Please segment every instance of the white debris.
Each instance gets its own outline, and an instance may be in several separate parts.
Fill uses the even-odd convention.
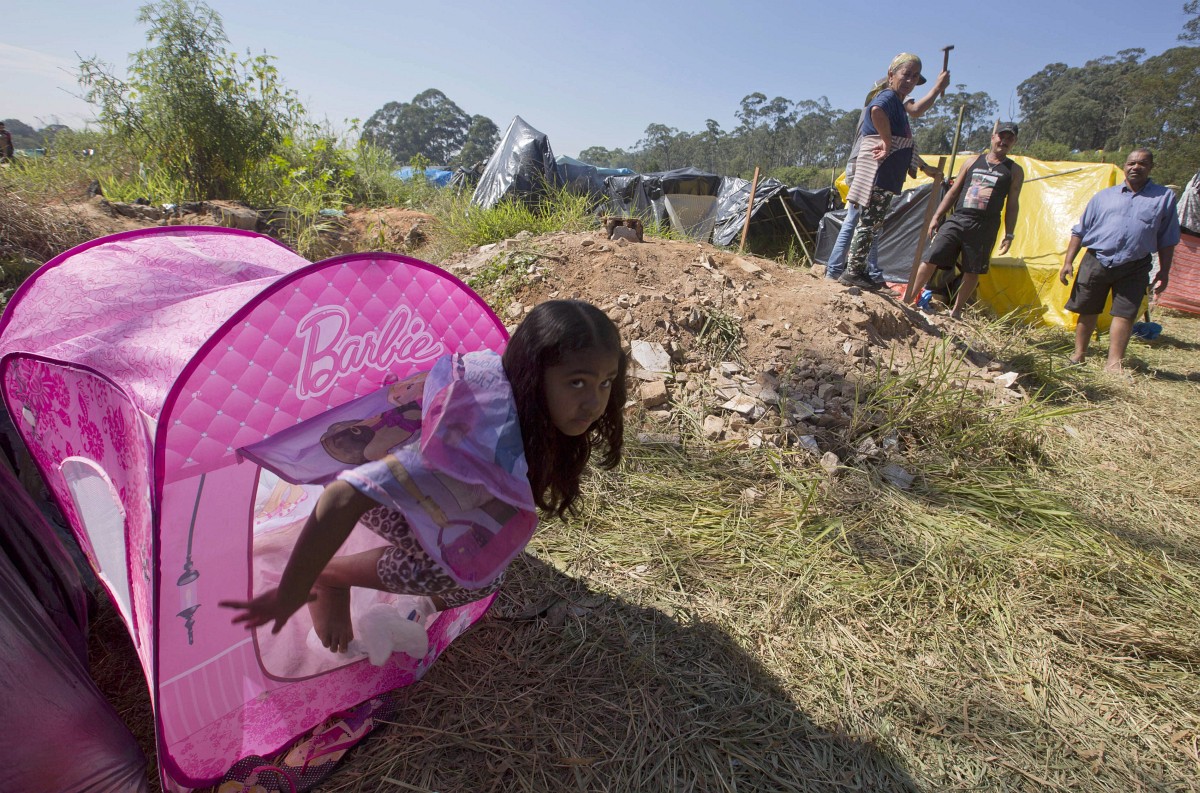
[[[643,340],[634,340],[631,344],[631,356],[638,367],[648,372],[664,374],[670,374],[672,369],[670,355],[662,345],[656,342],[651,342]]]
[[[1005,388],[1013,388],[1020,376],[1019,373],[1011,371],[995,376],[992,381],[998,384]]]

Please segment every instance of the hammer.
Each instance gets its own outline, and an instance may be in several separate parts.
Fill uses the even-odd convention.
[[[943,56],[943,66],[942,71],[948,71],[949,50],[954,49],[954,45],[949,45],[942,48]],[[944,94],[946,89],[942,88],[942,94]]]

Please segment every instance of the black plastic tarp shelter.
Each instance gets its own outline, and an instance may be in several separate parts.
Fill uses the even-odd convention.
[[[666,195],[717,196],[720,190],[722,177],[689,167],[662,172],[644,173],[642,183],[651,204],[652,219],[656,222],[667,225],[670,221],[664,198]]]
[[[818,232],[820,222],[826,213],[833,210],[841,209],[843,205],[840,195],[837,190],[830,187],[826,187],[815,190],[810,190],[802,188],[790,188],[787,192],[787,197],[794,214],[803,228],[814,235]]]
[[[472,204],[487,209],[510,197],[525,200],[534,200],[560,185],[555,158],[547,136],[526,123],[520,116],[515,116],[510,124],[479,180],[472,198]]]
[[[722,180],[718,194],[716,221],[712,236],[713,243],[717,245],[729,245],[738,239],[744,227],[748,208],[752,182],[738,177],[727,177]],[[791,234],[784,209],[780,203],[787,190],[786,184],[769,177],[759,181],[754,190],[754,205],[751,214],[751,227],[755,234],[762,232],[763,223],[769,223],[773,230],[777,227],[785,234]]]
[[[634,175],[633,171],[627,168],[605,168],[591,165],[567,156],[559,156],[556,160],[559,181],[569,192],[593,197],[598,204],[607,202],[609,198],[607,181],[609,177],[626,177]]]
[[[748,237],[752,239],[791,237],[799,232],[806,241],[817,233],[820,220],[830,207],[829,202],[838,194],[829,187],[814,191],[797,188],[789,188],[774,178],[768,177],[760,180],[754,191],[754,205],[751,213]],[[749,204],[751,181],[735,177],[725,177],[722,181],[718,199],[717,217],[712,239],[716,245],[729,245],[738,239],[744,227]]]
[[[883,230],[878,243],[878,261],[887,281],[907,283],[912,269],[914,252],[921,236],[925,231],[924,215],[933,183],[927,183],[905,191],[894,199],[885,218]],[[826,265],[847,211],[843,209],[825,214],[820,222],[816,249],[813,254],[813,260]]]
[[[644,178],[640,173],[627,176],[610,176],[605,178],[607,202],[603,208],[603,213],[613,215],[629,217],[637,216],[646,219],[650,217],[653,205],[645,189]]]
[[[0,636],[0,746],[5,747],[1,787],[5,791],[105,792],[146,791],[145,758],[129,730],[89,677],[86,635],[86,594],[76,567],[53,530],[9,468],[0,461]]]

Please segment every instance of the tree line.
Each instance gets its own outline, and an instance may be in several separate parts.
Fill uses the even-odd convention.
[[[128,77],[91,58],[80,63],[80,82],[103,130],[119,139],[140,161],[153,163],[200,196],[231,195],[243,187],[269,158],[286,177],[319,171],[340,177],[354,169],[337,151],[330,134],[308,123],[294,93],[286,88],[269,55],[244,56],[228,51],[220,17],[201,0],[161,0],[140,10],[139,21],[148,26],[150,46],[135,53]],[[1188,0],[1183,9],[1191,18],[1178,36],[1183,44],[1148,58],[1143,49],[1128,49],[1075,66],[1052,62],[1017,85],[1022,129],[1017,151],[1042,159],[1119,160],[1129,150],[1142,145],[1155,151],[1157,181],[1183,185],[1200,165],[1200,0]],[[709,118],[703,130],[691,132],[652,122],[631,149],[588,146],[578,156],[596,166],[629,168],[642,173],[692,166],[717,174],[748,176],[756,167],[790,185],[826,185],[846,162],[862,110],[833,107],[827,98],[796,100],[754,92],[742,98],[732,130]],[[373,113],[361,128],[360,141],[388,154],[396,162],[472,166],[489,158],[500,139],[499,127],[489,117],[467,113],[442,92],[431,87],[407,101],[390,101]],[[917,148],[924,155],[950,154],[961,110],[960,151],[986,148],[999,106],[989,95],[958,84],[913,125]],[[5,119],[18,147],[33,147],[63,129],[59,124],[38,131],[15,119]]]
[[[1147,59],[1143,49],[1130,49],[1074,67],[1052,62],[1016,87],[1022,119],[1018,152],[1049,161],[1070,159],[1120,161],[1131,148],[1148,147],[1156,153],[1156,181],[1183,185],[1200,166],[1200,46],[1179,46]],[[823,184],[844,166],[852,144],[861,110],[832,108],[827,99],[797,101],[754,93],[744,97],[735,115],[739,124],[728,132],[710,118],[703,131],[689,132],[652,122],[632,150],[588,147],[579,159],[603,167],[626,167],[644,173],[691,165],[715,173],[748,176],[755,166],[789,184]],[[971,92],[960,83],[913,125],[917,151],[928,155],[950,154],[959,112],[963,110],[959,150],[981,150],[987,146],[999,106],[986,92]],[[1200,40],[1199,30],[1188,40]]]
[[[1049,64],[1017,85],[1021,130],[1018,152],[1046,160],[1120,161],[1130,149],[1144,145],[1156,153],[1156,178],[1163,183],[1184,184],[1200,165],[1200,47],[1189,42],[1200,41],[1200,0],[1189,0],[1184,9],[1194,16],[1179,37],[1188,43],[1147,58],[1145,49],[1128,49],[1075,66],[1059,62]],[[591,146],[578,153],[581,160],[600,167],[626,168],[645,173],[690,166],[717,174],[749,176],[756,167],[790,185],[825,185],[844,165],[855,137],[861,109],[834,108],[826,97],[796,101],[755,92],[744,97],[734,115],[738,124],[727,131],[715,119],[708,119],[703,130],[688,132],[660,123],[650,123],[631,149]],[[484,116],[469,116],[441,92],[430,88],[407,103],[391,102],[373,114],[364,127],[363,137],[389,150],[402,163],[419,154],[431,162],[469,165],[489,156],[499,138],[497,126]],[[986,149],[1000,106],[985,92],[973,92],[959,83],[913,124],[917,151],[931,155],[950,154],[962,111],[958,150]]]

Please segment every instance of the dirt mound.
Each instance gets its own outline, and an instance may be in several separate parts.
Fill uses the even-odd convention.
[[[865,293],[822,278],[819,269],[795,268],[767,259],[731,253],[706,244],[648,238],[644,243],[607,239],[603,231],[521,237],[481,248],[439,264],[481,287],[507,322],[514,324],[539,301],[556,298],[579,298],[598,304],[618,325],[630,346],[641,388],[632,392],[645,412],[649,429],[660,428],[667,437],[692,420],[709,439],[742,439],[751,445],[804,446],[814,451],[847,448],[842,432],[849,426],[859,380],[878,367],[903,368],[952,329],[947,318],[931,317],[904,307],[890,294]],[[1021,396],[993,379],[1003,367],[974,353],[962,379],[1005,400]]]
[[[426,213],[399,208],[349,209],[345,217],[342,236],[347,250],[382,250],[406,252],[417,251],[427,240],[427,231],[434,218]]]
[[[631,393],[643,410],[648,429],[674,438],[689,422],[710,439],[740,439],[752,445],[804,446],[814,451],[844,450],[859,383],[865,374],[883,368],[901,370],[931,345],[961,327],[942,316],[930,317],[902,306],[891,293],[873,294],[822,279],[819,268],[797,268],[749,255],[740,255],[703,243],[646,238],[645,242],[610,238],[602,230],[534,236],[527,233],[437,263],[472,283],[511,326],[539,302],[555,298],[581,298],[600,306],[619,326],[633,356],[639,385]],[[434,218],[424,213],[398,208],[352,209],[337,218],[330,253],[369,250],[401,251],[419,256]],[[98,235],[134,228],[174,223],[236,225],[254,210],[224,205],[158,217],[156,207],[114,206],[99,198],[64,208]],[[999,376],[1003,366],[972,352],[961,380],[1005,400],[1022,398],[1014,375]]]

